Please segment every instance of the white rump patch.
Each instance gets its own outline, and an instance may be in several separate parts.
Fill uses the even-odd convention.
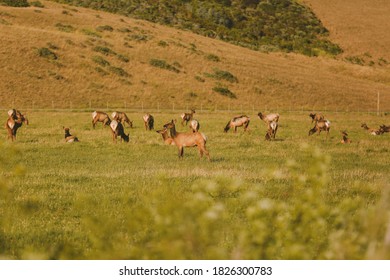
[[[12,109],[8,111],[8,115],[9,117],[12,116],[12,115],[14,111]]]
[[[111,120],[110,126],[113,131],[115,131],[118,125],[118,122],[114,120],[112,122]]]
[[[94,120],[97,114],[97,112],[95,110],[92,114],[92,117]]]
[[[329,122],[331,121],[326,120],[325,123],[326,127],[329,128],[331,123]]]
[[[270,123],[270,126],[273,131],[275,131],[277,127],[277,123],[274,121]]]
[[[148,113],[147,115],[144,115],[143,118],[144,122],[147,122],[149,118],[149,117]]]
[[[111,116],[114,120],[117,116],[118,115],[117,112],[113,112],[111,115]]]
[[[182,113],[181,116],[182,119],[184,119],[185,115],[185,113]]]

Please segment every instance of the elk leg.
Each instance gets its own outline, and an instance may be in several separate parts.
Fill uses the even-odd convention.
[[[182,146],[180,147],[178,147],[178,151],[179,153],[178,152],[179,159],[183,158],[184,150]]]

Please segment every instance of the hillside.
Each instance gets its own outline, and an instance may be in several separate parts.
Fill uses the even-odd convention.
[[[389,31],[390,27],[390,1],[384,0],[345,0],[341,1],[335,0],[303,0],[314,12],[318,16],[325,26],[330,32],[330,40],[340,45],[344,52],[343,56],[347,58],[352,58],[364,60],[364,64],[374,63],[376,64],[390,62],[390,35]]]
[[[54,3],[49,1],[41,1],[44,7],[15,8],[0,6],[0,32],[2,36],[0,47],[0,108],[5,109],[12,107],[25,108],[69,108],[92,109],[100,107],[121,108],[204,108],[260,110],[272,109],[343,110],[376,110],[377,92],[381,93],[381,110],[390,110],[390,97],[387,93],[390,89],[390,72],[388,66],[361,66],[326,58],[312,58],[300,55],[276,53],[262,53],[184,31],[108,13]]]

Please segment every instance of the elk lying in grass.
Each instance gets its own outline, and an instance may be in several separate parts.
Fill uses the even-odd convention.
[[[117,138],[119,136],[121,137],[121,141],[124,140],[125,142],[129,142],[129,134],[126,135],[124,132],[124,128],[122,124],[122,123],[116,121],[116,120],[112,120],[114,121],[111,121],[110,126],[112,133],[113,140],[116,144]]]
[[[162,135],[163,140],[165,144],[170,145],[175,145],[174,141],[173,143],[173,138],[172,138],[168,135],[168,131],[167,128],[164,127],[162,130],[157,130],[156,132]]]
[[[267,115],[263,114],[260,111],[258,114],[258,117],[262,120],[268,125],[269,125],[269,123],[273,121],[278,122],[279,120],[280,115],[277,113],[272,113]]]
[[[172,121],[164,125],[164,128],[169,129],[171,137],[173,140],[173,144],[178,147],[178,155],[180,159],[183,158],[184,151],[184,147],[192,147],[197,146],[199,153],[201,159],[204,153],[210,162],[210,157],[209,153],[206,149],[206,137],[203,133],[197,132],[192,132],[182,133],[176,132],[175,123],[174,119]]]
[[[17,110],[13,109],[8,111],[8,116],[9,116],[5,124],[5,127],[7,131],[8,137],[12,141],[16,140],[16,138],[17,130],[21,127],[23,123],[28,124],[28,119],[22,114]]]
[[[309,131],[309,136],[315,133],[316,132],[318,132],[318,136],[322,130],[327,132],[326,137],[327,139],[329,134],[330,128],[330,122],[327,120],[321,120],[317,122],[316,122],[315,126],[311,129]]]
[[[244,115],[240,115],[233,118],[229,121],[224,129],[224,131],[225,133],[229,131],[230,128],[233,128],[235,134],[237,131],[237,127],[245,126],[244,127],[244,132],[246,131],[248,127],[250,122],[250,118],[248,116]]]
[[[121,112],[116,111],[111,114],[112,119],[122,123],[122,124],[127,123],[131,129],[132,127],[133,129],[133,124],[131,120],[130,120],[126,114],[127,113]]]
[[[377,129],[369,128],[366,123],[362,123],[361,127],[368,131],[370,133],[368,134],[374,135],[378,135],[382,134],[381,130],[379,129]]]
[[[70,128],[64,127],[63,127],[65,134],[65,141],[66,143],[79,142],[79,139],[77,137],[70,134]]]
[[[343,137],[341,141],[342,144],[348,144],[353,142],[348,138],[348,133],[345,131],[341,131],[341,133]]]
[[[194,119],[192,121],[191,119],[190,125],[191,126],[189,126],[193,133],[194,132],[198,132],[198,131],[200,127],[200,125],[198,121]]]
[[[182,119],[181,123],[183,126],[185,121],[187,126],[187,124],[189,124],[187,123],[193,119],[193,114],[195,114],[195,110],[193,109],[191,109],[191,113],[182,113],[181,115],[181,119]]]
[[[144,125],[146,130],[153,130],[154,128],[154,117],[148,113],[143,116]]]
[[[106,125],[110,125],[111,121],[107,113],[99,111],[94,111],[92,114],[92,124],[94,129],[97,122],[102,122],[103,124],[103,128]]]
[[[267,132],[265,136],[265,140],[270,140],[275,139],[276,134],[278,127],[278,122],[274,121],[273,121],[268,124],[268,128]]]
[[[323,120],[325,119],[323,115],[318,113],[310,113],[309,115],[312,119],[312,123],[315,122],[319,122],[317,121]]]

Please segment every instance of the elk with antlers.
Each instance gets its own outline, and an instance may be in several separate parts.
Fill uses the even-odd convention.
[[[183,157],[184,151],[184,147],[193,147],[197,146],[199,153],[201,159],[204,153],[210,162],[210,157],[209,153],[206,148],[206,142],[207,138],[203,133],[197,132],[193,132],[181,133],[176,131],[175,125],[175,121],[173,119],[172,121],[164,125],[164,129],[165,128],[170,130],[170,134],[174,144],[178,147],[178,155],[181,160]]]
[[[92,114],[92,124],[94,129],[97,122],[102,122],[103,124],[103,128],[106,125],[110,125],[111,121],[107,113],[99,111],[94,111]]]

